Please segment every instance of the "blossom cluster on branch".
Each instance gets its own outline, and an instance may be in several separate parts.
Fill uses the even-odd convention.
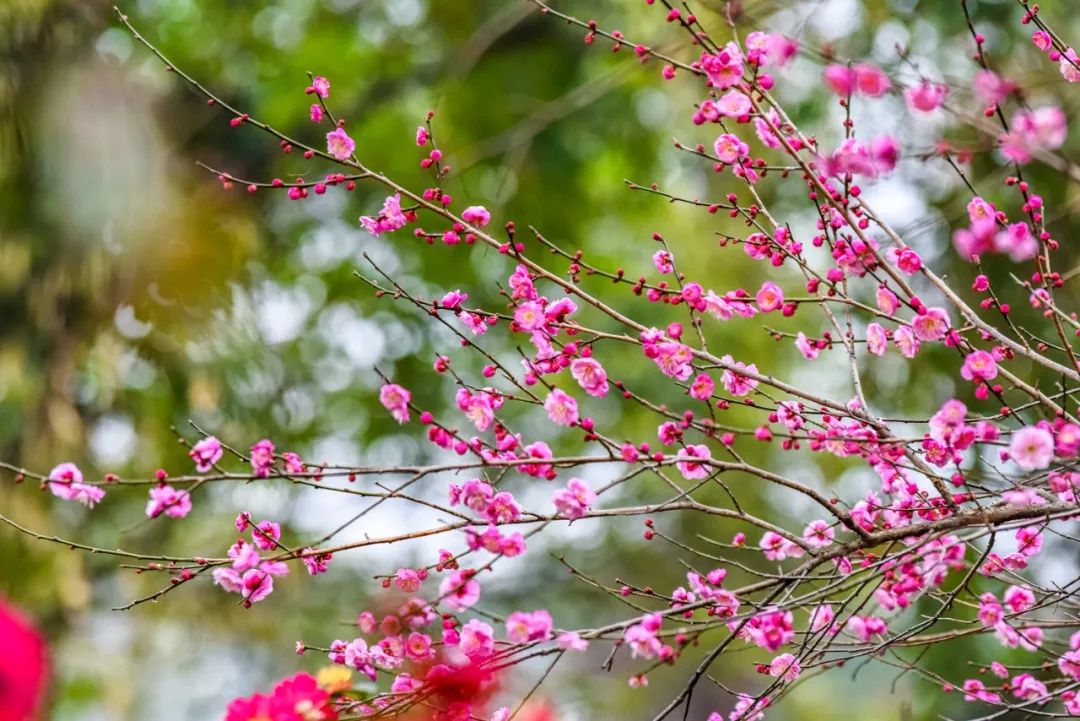
[[[194,470],[142,479],[89,480],[70,462],[43,474],[10,467],[60,498],[94,507],[114,488],[144,486],[147,517],[165,522],[198,512],[202,485],[231,482],[287,483],[354,495],[370,507],[394,500],[436,510],[444,522],[404,528],[397,535],[340,543],[341,527],[311,539],[287,539],[279,523],[239,510],[220,547],[194,558],[77,547],[115,555],[170,578],[153,600],[193,581],[211,581],[249,608],[266,600],[289,572],[332,573],[335,557],[360,548],[438,536],[445,548],[421,566],[388,569],[381,582],[393,611],[361,611],[352,634],[297,644],[297,653],[323,653],[335,667],[319,678],[302,674],[229,706],[226,721],[310,721],[355,718],[511,719],[523,705],[496,705],[497,680],[528,660],[549,663],[594,649],[633,660],[629,685],[642,688],[660,666],[686,666],[685,685],[655,717],[675,715],[701,684],[716,684],[732,699],[708,721],[759,720],[808,676],[868,656],[964,699],[986,719],[1012,710],[1046,718],[1080,716],[1079,582],[1049,583],[1039,569],[1052,539],[1075,558],[1080,423],[1075,411],[1080,382],[1077,314],[1064,306],[1066,278],[1054,265],[1065,250],[1051,232],[1051,208],[1023,173],[1031,162],[1076,169],[1061,152],[1070,128],[1061,107],[1029,102],[1018,85],[993,68],[987,42],[959,2],[971,32],[973,67],[966,88],[861,62],[825,57],[819,81],[845,113],[841,142],[829,148],[795,122],[774,94],[794,56],[809,50],[779,33],[705,28],[686,6],[657,2],[657,24],[680,26],[688,43],[671,55],[532,0],[539,12],[584,31],[586,44],[608,43],[656,72],[657,83],[692,83],[701,99],[683,118],[701,142],[674,146],[715,172],[722,197],[704,200],[631,183],[629,188],[679,205],[705,225],[718,214],[744,223],[742,237],[723,236],[715,254],[742,253],[758,263],[761,278],[749,288],[714,288],[662,233],[625,255],[628,268],[609,268],[544,236],[445,192],[453,170],[436,140],[434,112],[403,142],[429,180],[417,189],[366,166],[363,141],[331,107],[331,80],[310,77],[310,120],[325,132],[325,145],[299,141],[231,106],[170,63],[121,16],[121,22],[180,78],[228,115],[237,132],[253,126],[319,167],[320,180],[249,180],[212,168],[223,187],[280,193],[293,201],[370,184],[384,188],[380,208],[357,221],[369,235],[450,247],[449,254],[489,246],[501,255],[490,267],[499,302],[471,304],[478,290],[452,287],[426,298],[373,263],[359,276],[376,296],[426,315],[455,339],[430,369],[457,386],[448,411],[419,390],[384,377],[378,397],[388,416],[438,449],[439,464],[384,467],[313,464],[263,438],[234,447],[206,433],[189,446]],[[625,604],[626,614],[574,627],[549,610],[545,599],[501,617],[477,608],[493,565],[555,563],[529,550],[536,534],[628,516],[642,519],[643,542],[666,543],[686,563],[685,584],[672,588],[586,577],[563,558],[575,578]],[[912,120],[939,113],[985,137],[997,162],[1011,170],[1001,187],[975,188],[965,170],[974,152],[942,142],[921,160],[950,167],[970,192],[966,218],[953,228],[951,254],[968,264],[969,278],[945,277],[867,202],[863,189],[915,155],[902,136],[861,132],[851,106],[901,97]],[[950,366],[957,397],[925,397],[921,415],[886,417],[864,380],[885,357],[917,367],[930,353]],[[807,364],[831,363],[845,372],[848,395],[834,398],[786,378],[774,359],[709,348],[720,322],[763,328]],[[775,451],[769,458],[824,456],[864,471],[855,494],[749,459],[763,443]],[[947,678],[919,665],[920,649],[978,634],[992,635],[1002,652]],[[1023,1],[1021,22],[1060,83],[1080,83],[1077,54]],[[760,189],[769,182],[795,185],[817,220],[809,233],[776,216]],[[754,515],[739,502],[747,484],[767,485],[813,509],[793,525],[787,512]],[[755,647],[760,684],[728,689],[709,668],[726,651]],[[629,438],[597,409],[604,398],[630,404],[655,419],[655,438]],[[664,519],[691,513],[740,525],[733,537],[703,544]],[[656,488],[666,499],[644,505],[621,505],[618,491],[629,485]],[[664,381],[662,394],[633,388],[642,366]],[[520,488],[544,487],[547,505],[526,507]],[[523,418],[546,418],[551,432],[542,438],[523,428]],[[450,474],[455,478],[434,496],[419,489]],[[479,374],[471,375],[452,353],[477,358]],[[609,483],[590,481],[590,468],[611,468]],[[769,327],[781,318],[800,322],[796,333]],[[990,259],[1008,263],[1005,274],[983,268]],[[1030,654],[1028,662],[1012,663],[1011,648]],[[362,690],[349,681],[352,673],[373,683]],[[519,362],[507,363],[505,348],[519,348]]]

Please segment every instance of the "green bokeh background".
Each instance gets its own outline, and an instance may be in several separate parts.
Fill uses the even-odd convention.
[[[492,250],[424,246],[407,234],[375,240],[360,232],[355,219],[382,203],[378,187],[293,204],[277,194],[226,192],[195,160],[251,178],[315,176],[321,166],[278,151],[274,142],[251,128],[231,129],[225,116],[188,91],[116,25],[109,3],[92,0],[0,0],[0,457],[40,471],[74,459],[92,476],[149,477],[156,468],[189,468],[176,434],[195,437],[189,419],[241,448],[264,435],[314,461],[379,462],[438,457],[403,430],[389,426],[377,402],[376,364],[437,410],[453,387],[434,387],[429,362],[455,345],[420,314],[373,296],[353,274],[367,251],[404,284],[424,295],[462,287],[477,301],[493,299],[512,266]],[[654,230],[669,238],[681,267],[709,288],[756,287],[765,275],[740,252],[718,248],[716,233],[741,234],[742,226],[626,189],[625,179],[716,200],[738,187],[672,146],[672,136],[689,143],[710,142],[713,133],[688,122],[699,87],[684,78],[664,84],[656,61],[643,65],[603,41],[587,48],[579,29],[540,15],[523,0],[446,2],[436,0],[132,0],[122,9],[175,62],[239,108],[316,145],[322,131],[307,120],[306,72],[330,77],[333,108],[347,118],[362,160],[419,190],[426,184],[411,134],[428,109],[434,109],[437,138],[454,170],[448,188],[458,200],[489,206],[498,222],[532,225],[570,252],[582,247],[596,264],[646,274]],[[347,625],[378,586],[370,578],[429,548],[366,552],[315,580],[290,576],[267,602],[247,612],[207,582],[122,613],[108,610],[155,589],[157,580],[118,570],[114,562],[27,539],[0,527],[0,591],[33,614],[51,641],[56,669],[49,719],[213,719],[233,696],[251,692],[298,668],[317,669],[321,659],[292,656],[293,641],[352,637]],[[294,539],[319,528],[318,510],[285,487],[212,488],[196,497],[197,512],[183,520],[138,524],[146,497],[140,489],[117,489],[91,514],[5,476],[0,481],[0,512],[34,529],[100,546],[214,554],[232,542],[231,518],[243,507],[286,522]],[[968,41],[956,3],[933,0],[778,2],[741,2],[741,29],[784,28],[814,48],[897,66],[894,43],[908,44],[925,73],[958,81],[952,100],[969,112],[978,110],[966,89]],[[969,711],[959,699],[873,664],[810,681],[769,716],[774,719],[927,719]],[[626,689],[627,664],[604,674],[599,651],[567,664],[545,692],[563,719],[649,719],[685,676],[685,666],[656,674],[648,692]],[[670,588],[684,572],[672,547],[641,543],[639,521],[619,521],[553,538],[550,548],[610,583],[615,575]],[[972,273],[949,252],[949,225],[962,217],[967,197],[943,165],[911,160],[895,176],[898,214],[910,207],[914,243],[967,287]],[[526,556],[498,587],[493,611],[549,603],[561,626],[586,625],[620,612],[542,553]],[[1056,97],[1072,118],[1079,101],[1028,44],[1015,3],[971,2],[995,60],[1036,97]],[[883,411],[924,413],[952,393],[952,357],[925,357],[916,384],[904,363],[890,362],[867,376]],[[557,6],[688,58],[685,38],[641,2],[594,2]],[[837,107],[817,86],[817,65],[803,57],[779,87],[797,121],[825,138],[836,138]],[[710,347],[786,373],[797,354],[752,325],[709,325]],[[655,418],[613,400],[589,408],[638,442],[653,438]],[[806,520],[804,509],[743,478],[748,507],[792,524]],[[725,655],[714,670],[731,688],[756,688],[757,649]],[[770,179],[761,190],[774,208],[803,223],[810,216],[799,189]],[[957,672],[990,639],[931,650],[925,661],[940,671]],[[800,456],[798,470],[824,486],[853,479],[849,464]],[[1078,199],[1068,184],[1044,168],[1029,173],[1052,208],[1067,209]],[[674,517],[664,521],[669,532],[729,539],[733,524]],[[972,168],[979,188],[1009,208],[997,184],[1008,170],[987,156]],[[649,365],[636,358],[618,373],[645,394],[666,392]],[[1068,2],[1044,2],[1044,12],[1066,36],[1080,32]],[[703,685],[690,718],[730,708],[730,697]],[[792,368],[792,377],[842,390],[845,381]],[[721,35],[720,2],[706,2],[698,14]],[[989,140],[969,131],[949,131],[956,142],[987,149]],[[643,482],[623,497],[657,501],[664,492]],[[1054,222],[1055,235],[1071,241],[1074,221],[1064,211]],[[910,153],[928,149],[935,130],[920,130]],[[1050,547],[1075,576],[1075,551]],[[458,354],[454,367],[476,378],[476,362]],[[648,322],[667,322],[668,316],[647,308]],[[388,522],[409,523],[403,505]]]

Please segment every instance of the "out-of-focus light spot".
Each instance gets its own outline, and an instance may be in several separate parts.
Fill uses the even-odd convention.
[[[353,308],[344,304],[336,304],[329,307],[323,312],[318,321],[319,331],[328,345],[343,352],[357,369],[367,369],[375,365],[383,356],[387,338],[379,324],[359,316]]]
[[[151,363],[140,357],[136,351],[132,349],[123,353],[117,361],[117,376],[122,382],[125,387],[132,389],[144,389],[150,386],[156,376],[156,369]]]
[[[815,5],[806,21],[816,35],[824,40],[836,40],[851,34],[854,30],[862,25],[863,7],[857,0],[828,0]]]
[[[637,92],[634,97],[635,110],[639,121],[644,125],[651,128],[657,128],[667,124],[670,114],[670,105],[666,94],[654,88],[649,88]]]
[[[132,50],[132,39],[127,32],[118,28],[109,28],[102,33],[95,44],[95,49],[102,58],[114,58],[120,62],[124,62],[130,57]]]
[[[424,6],[417,0],[391,0],[385,4],[386,14],[391,23],[400,27],[410,26],[416,24],[422,17],[424,13]]]
[[[96,463],[101,466],[108,467],[118,467],[127,463],[135,454],[137,438],[133,424],[128,418],[117,415],[110,415],[102,418],[92,426],[89,432],[89,446]]]
[[[275,345],[296,339],[314,308],[307,294],[298,288],[286,288],[272,282],[267,282],[262,285],[257,293],[256,302],[256,322],[266,344]]]
[[[114,324],[118,331],[125,337],[131,339],[137,339],[142,338],[149,334],[153,327],[152,323],[139,321],[136,317],[134,307],[128,304],[123,304],[118,306],[114,315]]]

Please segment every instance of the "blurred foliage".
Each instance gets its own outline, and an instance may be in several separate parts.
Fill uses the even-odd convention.
[[[415,311],[374,297],[353,271],[371,274],[364,252],[400,282],[426,298],[455,287],[490,302],[512,267],[494,251],[424,245],[407,234],[376,240],[361,233],[355,218],[380,206],[382,194],[366,186],[293,204],[277,194],[226,192],[194,160],[247,178],[314,176],[325,171],[250,128],[232,129],[223,114],[186,89],[116,25],[109,3],[96,0],[7,0],[0,4],[0,457],[42,471],[63,460],[76,460],[89,474],[149,478],[156,468],[189,468],[177,436],[197,437],[189,421],[242,449],[263,435],[313,461],[392,462],[429,455],[416,439],[388,426],[375,398],[376,365],[437,409],[453,388],[434,388],[429,362],[455,342]],[[487,204],[499,224],[514,219],[523,238],[531,224],[568,252],[582,247],[597,266],[647,273],[653,231],[664,233],[683,269],[711,288],[756,287],[760,272],[741,252],[718,249],[718,234],[742,234],[741,225],[626,189],[625,182],[653,183],[691,197],[719,198],[735,188],[704,164],[672,148],[671,135],[691,144],[712,139],[689,122],[697,85],[659,80],[660,66],[582,44],[582,31],[536,13],[523,1],[285,0],[251,3],[192,0],[131,0],[122,9],[178,65],[244,111],[317,146],[323,130],[307,121],[307,71],[332,79],[331,105],[345,118],[366,164],[420,189],[430,180],[417,165],[413,130],[433,108],[436,136],[454,170],[448,189],[462,202]],[[117,570],[114,562],[28,539],[0,527],[0,589],[36,615],[53,639],[57,673],[52,719],[215,718],[227,701],[294,669],[293,640],[326,644],[365,607],[373,573],[392,571],[402,551],[373,551],[316,579],[286,578],[270,601],[249,612],[206,583],[122,613],[107,610],[155,590],[160,580]],[[287,521],[294,536],[310,535],[328,508],[276,487],[211,488],[196,497],[197,512],[182,521],[138,523],[146,497],[140,489],[117,489],[90,515],[4,476],[0,511],[35,530],[103,546],[217,553],[232,541],[231,518],[241,509]],[[968,41],[956,3],[921,0],[794,2],[741,2],[741,27],[782,28],[825,55],[873,58],[897,70],[895,43],[910,46],[924,73],[956,81],[954,99],[970,111]],[[908,702],[920,720],[955,710],[959,702],[917,684],[890,686],[895,670],[869,665],[853,686],[844,671],[809,683],[770,716],[778,720],[844,715],[897,720]],[[638,521],[618,521],[561,535],[550,550],[611,585],[614,575],[662,587],[676,585],[684,570],[671,546],[641,543]],[[962,218],[968,195],[944,165],[912,161],[887,186],[898,219],[931,218],[911,231],[917,247],[968,287],[972,270],[952,261],[949,226]],[[599,673],[600,658],[590,655],[559,678],[560,718],[646,718],[684,679],[686,664],[655,674],[648,694],[626,690],[623,672]],[[562,626],[591,623],[613,601],[576,581],[540,551],[501,582],[499,606],[531,605],[561,588],[551,608]],[[971,2],[993,55],[1037,98],[1062,92],[1057,72],[1031,52],[1014,3]],[[902,362],[890,362],[868,375],[869,391],[888,413],[923,412],[954,391],[947,376],[924,365],[916,385]],[[607,1],[574,8],[651,45],[686,54],[685,38],[644,5]],[[817,66],[801,58],[778,90],[798,122],[835,139],[840,115],[817,87]],[[763,363],[779,375],[796,358],[794,349],[735,322],[707,328],[711,348]],[[800,458],[790,470],[827,488],[857,488],[861,479],[841,460]],[[654,438],[655,418],[609,399],[589,407],[638,441]],[[814,222],[799,190],[771,179],[761,185],[765,198],[798,227]],[[804,511],[749,478],[730,478],[754,508],[797,521]],[[668,531],[726,541],[737,525],[689,516],[664,519]],[[756,655],[729,653],[714,669],[731,688],[753,686]],[[1030,175],[1052,208],[1071,208],[1076,191],[1046,168],[1031,168]],[[998,186],[1008,170],[988,155],[971,168],[979,188],[1012,211]],[[954,670],[959,659],[977,658],[981,638],[927,655],[933,668]],[[845,374],[792,368],[793,378],[843,397]],[[654,369],[637,361],[617,372],[646,396],[659,387]],[[1066,33],[1080,30],[1067,2],[1044,2],[1044,11]],[[705,685],[695,698],[694,715],[729,707],[730,699]],[[710,0],[698,14],[720,34],[723,3]],[[953,141],[986,150],[993,138],[957,133]],[[1073,220],[1064,212],[1053,221],[1056,236],[1070,239]],[[661,491],[642,483],[626,495],[656,501]],[[897,121],[904,111],[895,103],[868,124]],[[475,378],[476,361],[458,353],[454,368]],[[927,150],[941,128],[916,132]],[[643,321],[668,322],[661,309],[648,308]],[[1058,99],[1073,117],[1078,100]],[[509,346],[499,358],[517,363]]]

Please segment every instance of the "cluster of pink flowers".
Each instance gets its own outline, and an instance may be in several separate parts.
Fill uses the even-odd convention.
[[[480,584],[473,578],[474,573],[467,569],[459,569],[446,576],[440,584],[439,592],[443,602],[450,608],[457,611],[461,611],[472,606],[480,599]]]
[[[766,531],[763,535],[759,544],[766,559],[773,561],[782,561],[788,558],[798,558],[803,556],[805,551],[801,545],[785,538],[775,531]]]
[[[1019,262],[1033,258],[1039,251],[1039,240],[1032,232],[1027,222],[1008,223],[1005,214],[997,211],[992,204],[979,197],[975,197],[968,203],[969,227],[957,229],[953,235],[953,241],[961,255],[967,258],[973,258],[989,253],[999,253],[1008,254],[1012,260]],[[1033,195],[1030,201],[1035,206],[1041,205],[1041,198]]]
[[[994,676],[1004,681],[1000,687],[1003,692],[1010,694],[1020,702],[1027,701],[1043,705],[1052,700],[1052,696],[1046,684],[1026,672],[1010,677],[1009,669],[999,662],[992,662],[990,669]],[[965,701],[978,701],[989,704],[1000,705],[1004,702],[1001,694],[990,690],[982,680],[969,678],[964,681],[962,687]],[[1063,676],[1068,677],[1075,681],[1080,679],[1080,667],[1076,664],[1080,656],[1080,633],[1074,633],[1070,640],[1070,650],[1059,658],[1057,665]],[[1066,711],[1073,716],[1080,714],[1080,695],[1071,689],[1060,694]]]
[[[148,518],[155,518],[164,513],[166,515],[173,518],[183,518],[192,510],[191,494],[184,490],[178,490],[167,484],[162,483],[152,488],[149,493],[150,497],[146,507],[146,514]]]
[[[272,441],[268,439],[261,439],[250,447],[250,463],[254,476],[258,478],[268,478],[275,462],[275,447]]]
[[[758,646],[773,654],[795,638],[794,619],[793,615],[790,611],[778,609],[771,609],[755,615],[744,621],[728,620],[728,627],[741,638]]]
[[[507,638],[511,641],[517,643],[527,643],[535,641],[545,641],[552,638],[553,620],[548,610],[541,609],[533,612],[513,612],[507,617],[506,624]]]
[[[450,484],[450,506],[463,505],[483,515],[489,523],[487,529],[482,531],[475,528],[466,528],[467,545],[474,551],[482,548],[496,554],[512,557],[522,554],[525,549],[524,537],[518,532],[505,535],[498,529],[498,525],[516,521],[521,515],[521,509],[511,493],[504,491],[496,492],[491,485],[479,479],[471,479],[460,486]]]
[[[728,716],[728,721],[763,721],[765,709],[770,705],[771,701],[768,696],[757,698],[744,693],[738,693],[735,706]],[[712,712],[706,721],[724,721],[723,716],[716,712]]]
[[[692,359],[692,352],[689,346],[675,340],[669,340],[665,338],[663,333],[654,328],[641,334],[642,349],[645,356],[653,361],[664,375],[679,380],[687,380],[693,372]]]
[[[74,463],[66,462],[58,465],[50,471],[47,484],[51,493],[59,498],[78,502],[91,509],[105,497],[105,490],[97,486],[85,483],[82,472]]]
[[[523,511],[509,491],[496,492],[491,485],[479,479],[470,479],[460,486],[451,483],[449,490],[449,499],[452,507],[461,504],[479,513],[493,523],[507,523],[518,519]]]
[[[1067,82],[1074,83],[1080,82],[1080,59],[1074,49],[1069,47],[1062,50],[1055,44],[1053,36],[1046,30],[1038,29],[1032,35],[1032,42],[1040,50],[1046,53],[1050,61],[1058,64],[1061,75]],[[1025,22],[1029,22],[1033,15],[1025,16]]]
[[[890,91],[892,84],[888,76],[881,68],[869,63],[858,63],[851,66],[836,64],[827,65],[824,70],[824,80],[829,87],[836,95],[845,98],[857,93],[873,98],[881,97]]]
[[[647,659],[659,658],[663,660],[668,660],[674,656],[675,652],[672,647],[663,643],[658,636],[663,624],[663,616],[654,613],[643,616],[638,623],[628,627],[623,635],[623,640],[630,649],[633,658],[641,657]]]
[[[228,549],[227,555],[232,561],[230,565],[217,567],[212,572],[214,582],[228,592],[241,594],[245,605],[249,606],[267,598],[274,590],[273,578],[287,575],[290,569],[284,561],[262,558],[260,551],[273,551],[283,548],[280,544],[281,530],[279,524],[269,521],[253,523],[249,513],[240,513],[234,523],[239,532],[251,531],[250,542],[241,537]],[[326,557],[320,559],[312,553],[311,558],[303,557],[306,564],[326,562]],[[305,549],[306,554],[313,549]],[[309,564],[309,572],[313,573]]]
[[[721,382],[727,392],[735,396],[746,396],[753,392],[760,382],[749,374],[758,374],[757,366],[753,363],[747,364],[740,361],[736,361],[729,355],[721,356],[721,361],[726,366],[721,376]]]
[[[747,34],[744,43],[746,51],[745,58],[748,64],[755,67],[767,67],[771,66],[782,68],[793,58],[798,51],[798,43],[793,39],[781,34],[754,31]]]
[[[1028,164],[1037,153],[1055,150],[1061,147],[1067,136],[1067,123],[1065,114],[1059,107],[1048,106],[1032,110],[1022,110],[1015,113],[1010,122],[1010,130],[1001,136],[1001,149],[1004,156],[1015,163]]]
[[[376,217],[366,216],[361,216],[359,220],[361,224],[368,233],[375,236],[398,230],[409,223],[409,214],[402,210],[400,194],[396,193],[385,198],[380,214]]]
[[[691,606],[701,603],[706,604],[706,611],[709,615],[725,618],[734,616],[739,611],[740,603],[735,593],[721,587],[727,575],[727,569],[717,568],[703,575],[695,571],[687,571],[687,587],[677,586],[671,593],[671,607],[676,609],[685,608],[684,617],[691,618],[694,612]]]
[[[328,657],[332,663],[350,667],[375,682],[382,672],[392,676],[389,694],[352,708],[362,715],[376,713],[404,695],[416,694],[418,698],[442,699],[446,710],[437,718],[456,719],[475,718],[479,710],[478,701],[495,682],[495,673],[489,666],[497,660],[496,651],[502,643],[528,644],[554,641],[561,649],[582,651],[588,644],[575,632],[555,634],[552,616],[546,609],[510,612],[505,621],[505,640],[500,640],[494,626],[478,618],[464,620],[436,613],[432,605],[418,596],[410,595],[394,612],[378,617],[367,610],[358,614],[357,625],[363,636],[348,640],[335,640],[330,644]],[[456,613],[466,610],[479,600],[480,588],[473,571],[457,568],[449,552],[443,551],[435,571],[446,573],[439,586],[439,603]],[[474,509],[490,509],[495,497],[489,485],[471,480],[455,491],[456,500]],[[429,576],[428,571],[402,568],[395,574],[392,584],[407,594],[418,593]],[[510,711],[504,707],[493,712],[492,719],[506,719]],[[434,623],[441,623],[441,641],[429,627]]]
[[[483,432],[489,430],[495,422],[495,414],[502,406],[505,401],[504,396],[493,389],[485,388],[474,392],[466,388],[461,388],[455,395],[455,402],[458,408],[474,425],[477,431]]]
[[[509,534],[502,533],[496,525],[492,524],[482,531],[475,528],[466,528],[467,547],[472,551],[483,549],[495,554],[510,558],[520,555],[526,551],[526,545],[523,534],[516,532]]]
[[[581,518],[597,500],[597,495],[587,484],[584,480],[577,478],[571,478],[564,489],[559,489],[553,496],[553,502],[559,514],[571,520]]]
[[[891,172],[895,167],[899,158],[899,145],[894,137],[886,135],[882,135],[872,139],[868,146],[855,138],[846,140],[828,156],[821,159],[822,168],[829,177],[840,177],[857,175],[872,178]]]

